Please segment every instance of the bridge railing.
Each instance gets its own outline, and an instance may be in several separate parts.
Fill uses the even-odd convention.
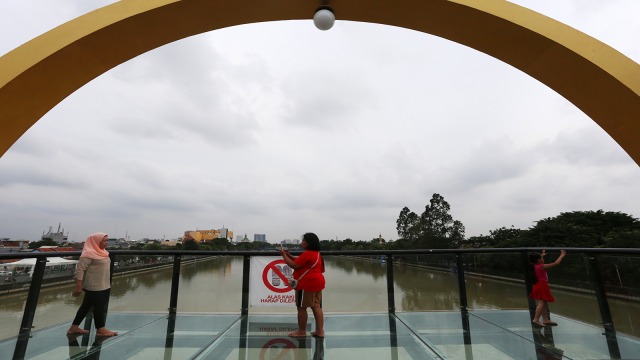
[[[544,248],[477,248],[470,249],[369,250],[322,251],[324,256],[342,256],[371,257],[383,259],[386,264],[387,311],[392,314],[396,312],[396,303],[394,287],[394,264],[399,263],[418,266],[426,266],[456,272],[460,309],[463,315],[469,310],[468,292],[466,286],[466,276],[480,274],[497,277],[503,276],[521,280],[525,285],[526,293],[521,296],[526,297],[530,291],[532,285],[525,274],[529,263],[528,254],[532,252],[540,252]],[[624,267],[611,259],[640,257],[640,249],[604,248],[566,248],[567,253],[572,255],[574,266],[583,273],[581,277],[570,273],[568,280],[574,284],[577,281],[582,289],[589,288],[596,298],[603,328],[610,346],[610,353],[616,355],[616,331],[609,303],[610,295],[635,297],[640,295],[637,284],[630,284],[622,279],[629,276]],[[167,298],[169,315],[177,314],[181,264],[185,259],[204,256],[242,256],[243,262],[240,315],[246,315],[249,311],[249,281],[251,256],[276,256],[280,254],[275,251],[210,251],[188,250],[111,250],[111,274],[118,270],[139,266],[172,266],[172,277],[171,288]],[[32,269],[27,297],[18,334],[19,338],[27,339],[31,331],[41,289],[47,268],[47,257],[78,257],[81,252],[66,252],[48,253],[31,252],[0,254],[0,260],[12,259],[35,258],[36,262]],[[534,300],[527,299],[532,318],[535,310]],[[545,248],[552,256],[561,249]],[[637,262],[629,261],[628,267],[637,269]],[[140,257],[153,260],[145,264],[140,264]],[[554,281],[562,281],[562,277],[554,277]]]

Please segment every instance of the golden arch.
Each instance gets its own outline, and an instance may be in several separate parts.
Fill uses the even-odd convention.
[[[574,104],[600,125],[640,166],[640,102],[640,66],[607,45],[552,19],[503,0],[378,0],[331,0],[338,19],[393,25],[436,35],[476,49],[510,64],[549,86]],[[138,55],[160,46],[193,35],[230,26],[259,22],[311,18],[321,0],[146,0],[123,0],[72,20],[32,40],[0,58],[0,155],[4,154],[30,126],[71,93],[106,71]]]

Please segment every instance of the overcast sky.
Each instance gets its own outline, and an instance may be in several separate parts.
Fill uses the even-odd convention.
[[[72,241],[82,241],[92,232],[103,231],[114,237],[177,239],[186,230],[228,228],[237,235],[265,233],[269,242],[295,238],[310,230],[325,239],[369,240],[380,235],[388,240],[398,239],[394,224],[404,205],[419,214],[435,192],[451,204],[451,215],[465,225],[467,238],[504,226],[528,229],[538,220],[568,211],[589,210],[620,211],[640,218],[640,168],[600,127],[557,93],[513,67],[480,52],[428,34],[386,26],[339,21],[327,33],[315,29],[311,20],[243,25],[191,37],[143,54],[109,71],[74,93],[38,121],[0,160],[0,237],[37,240],[48,227],[62,225]],[[608,44],[639,63],[640,0],[520,0],[514,2],[561,21]],[[48,30],[111,1],[4,0],[0,2],[0,55]]]

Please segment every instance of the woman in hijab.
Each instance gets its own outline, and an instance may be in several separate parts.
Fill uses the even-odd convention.
[[[76,286],[72,294],[75,297],[79,296],[84,289],[85,295],[82,304],[77,313],[67,333],[68,335],[89,333],[90,332],[79,327],[80,324],[92,307],[93,309],[93,316],[96,329],[96,336],[114,336],[118,333],[109,330],[105,327],[106,315],[110,293],[110,260],[108,251],[105,250],[108,243],[108,235],[104,233],[94,233],[87,238],[84,244],[83,250],[76,268],[75,279]]]

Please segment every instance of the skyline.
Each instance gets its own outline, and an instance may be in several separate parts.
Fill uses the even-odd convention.
[[[19,139],[0,160],[0,238],[38,240],[48,226],[69,228],[69,240],[82,241],[92,232],[103,231],[116,238],[128,232],[132,239],[180,237],[185,230],[228,228],[238,234],[266,233],[268,242],[299,238],[305,231],[315,232],[323,239],[371,240],[379,235],[388,240],[396,240],[395,221],[404,205],[419,214],[435,192],[451,204],[451,215],[466,226],[466,238],[504,227],[530,228],[538,220],[572,211],[619,211],[640,218],[640,170],[637,164],[595,123],[564,98],[526,74],[483,53],[431,35],[400,28],[339,20],[329,32],[317,31],[310,20],[251,24],[223,29],[181,40],[141,55],[105,73],[58,104]],[[512,1],[558,20],[608,44],[638,63],[640,47],[634,35],[640,32],[640,25],[634,18],[640,2],[627,0],[605,2],[576,0],[562,2],[525,0]],[[0,56],[53,27],[113,1],[51,3],[44,0],[0,2]]]

